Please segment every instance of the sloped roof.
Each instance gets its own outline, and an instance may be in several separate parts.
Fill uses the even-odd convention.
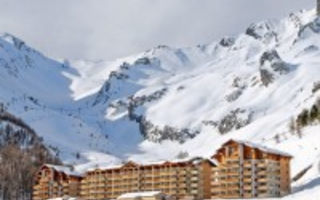
[[[141,166],[140,165],[132,161],[129,161],[122,165],[122,168],[132,168],[133,166],[133,168],[137,167]]]
[[[64,173],[64,174],[72,176],[82,177],[83,176],[79,173],[75,171],[73,171],[71,167],[58,165],[47,164],[43,165],[43,166],[54,169],[55,171]]]
[[[217,166],[219,165],[219,163],[216,159],[212,158],[208,159],[207,159],[212,165]]]
[[[233,141],[234,142],[245,145],[246,146],[253,148],[258,149],[262,151],[277,155],[280,155],[286,157],[291,157],[293,156],[285,152],[272,148],[259,144],[244,140],[232,139],[230,139],[221,146],[223,146],[228,143]],[[221,149],[220,147],[219,149]]]
[[[86,172],[92,172],[96,170],[107,170],[114,169],[118,169],[124,166],[122,165],[124,164],[120,164],[118,165],[105,165],[101,166],[103,165],[98,165],[87,169]]]
[[[205,160],[205,158],[199,157],[187,157],[189,158],[178,159],[168,160],[152,161],[143,162],[140,164],[144,166],[155,165],[162,165],[168,163],[169,165],[169,163],[173,164],[184,163],[190,162],[194,164],[198,164],[196,163],[203,160]]]

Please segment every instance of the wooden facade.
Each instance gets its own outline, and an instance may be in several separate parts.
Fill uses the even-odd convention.
[[[80,188],[80,181],[82,177],[76,174],[71,172],[71,170],[67,167],[61,166],[47,165],[43,165],[36,175],[35,179],[35,183],[33,187],[33,200],[45,200],[51,198],[66,196],[75,196],[73,197],[79,196]]]
[[[172,199],[190,199],[241,198],[280,197],[290,193],[290,155],[274,150],[247,142],[231,140],[222,145],[210,159],[196,158],[184,161],[151,163],[147,164],[139,164],[132,162],[128,162],[124,165],[92,170],[88,171],[81,177],[71,172],[68,168],[46,165],[42,167],[36,177],[36,183],[34,187],[33,200],[42,200],[66,195],[76,197],[80,197],[85,200],[98,200],[115,199],[125,193],[131,193],[155,191],[159,191],[165,194],[170,195]]]
[[[290,163],[291,156],[284,153],[279,152],[247,142],[244,142],[231,140],[222,145],[222,146],[213,157],[218,161],[219,165],[218,167],[212,169],[212,198],[245,198],[268,197],[280,197],[290,193]]]
[[[140,165],[130,162],[122,166],[103,170],[99,169],[88,172],[85,177],[81,182],[81,191],[80,195],[83,199],[90,200],[95,200],[114,199],[125,193],[151,191],[160,191],[171,196],[172,198],[177,199],[189,198],[196,199],[211,198],[210,189],[210,184],[207,184],[204,177],[210,177],[211,169],[213,167],[213,163],[208,160],[199,159],[201,158],[183,162],[168,162],[145,165]]]

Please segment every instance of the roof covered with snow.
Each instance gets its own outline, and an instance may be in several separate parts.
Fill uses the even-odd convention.
[[[232,139],[227,142],[225,143],[227,143],[231,141],[238,142],[236,143],[242,144],[249,147],[261,150],[262,151],[277,155],[279,155],[287,157],[291,157],[293,156],[283,151],[279,151],[279,150],[262,145],[257,143],[253,143],[249,141],[243,140],[238,140]]]
[[[116,199],[130,198],[145,197],[150,197],[162,194],[160,191],[149,191],[147,192],[142,192],[130,193],[126,193],[121,195]]]
[[[79,173],[71,169],[73,168],[71,167],[58,165],[46,164],[43,166],[50,168],[51,168],[59,172],[65,173],[67,175],[73,176],[77,176],[81,177],[82,175]]]
[[[213,165],[218,166],[219,164],[219,163],[216,159],[212,158],[210,159],[206,159]]]
[[[96,170],[103,170],[116,169],[124,167],[128,164],[132,164],[138,166],[146,166],[159,165],[163,165],[167,163],[170,164],[175,164],[190,163],[194,165],[196,165],[203,161],[207,160],[208,161],[213,165],[218,165],[218,162],[214,159],[210,159],[199,157],[195,157],[191,158],[177,159],[172,160],[168,160],[152,161],[143,161],[138,163],[136,162],[129,161],[121,165],[114,165],[100,166],[96,166],[86,171],[88,172]]]
[[[191,157],[193,158],[188,157],[187,158],[179,159],[167,160],[151,161],[145,161],[139,162],[139,164],[144,165],[161,165],[167,163],[184,163],[191,162],[195,164],[200,161],[204,160],[204,158],[200,157]]]

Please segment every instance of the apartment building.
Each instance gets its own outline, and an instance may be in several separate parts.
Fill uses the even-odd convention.
[[[33,200],[45,200],[51,198],[61,197],[66,195],[71,196],[79,196],[80,186],[80,181],[82,178],[82,176],[72,171],[70,167],[63,166],[59,166],[46,164],[42,166],[36,175],[35,179],[35,183],[33,187]]]
[[[114,199],[121,195],[126,193],[150,191],[160,191],[171,196],[172,198],[177,199],[187,198],[196,199],[211,198],[210,183],[210,178],[211,168],[215,166],[215,163],[208,159],[195,158],[190,160],[177,162],[163,162],[141,165],[131,162],[129,162],[121,166],[115,166],[105,169],[97,169],[87,172],[84,179],[82,179],[80,196],[84,199],[93,200]]]
[[[167,195],[171,196],[171,199],[213,199],[220,198],[224,199],[241,198],[280,197],[290,193],[290,164],[291,156],[285,153],[246,141],[233,140],[229,140],[220,147],[210,159],[196,158],[185,160],[169,161],[139,164],[134,162],[128,162],[122,165],[97,168],[88,171],[82,175],[73,172],[71,168],[51,165],[44,165],[39,171],[36,176],[33,194],[33,200],[42,200],[66,195],[76,197],[80,197],[85,200],[98,200],[115,199],[124,194],[129,193],[136,193],[157,191]]]
[[[211,186],[212,194],[212,198],[245,198],[268,197],[280,197],[290,193],[290,162],[291,156],[285,153],[261,146],[245,141],[230,140],[224,144],[221,147],[212,158],[216,159],[219,164],[217,168],[212,168],[212,181]]]

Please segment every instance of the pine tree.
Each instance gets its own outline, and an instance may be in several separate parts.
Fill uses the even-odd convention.
[[[313,122],[318,119],[319,115],[319,111],[317,106],[315,105],[313,105],[310,112],[310,118],[311,122]]]
[[[297,127],[296,132],[299,138],[302,138],[303,134],[302,133],[302,129],[301,125],[298,124]]]
[[[297,120],[297,124],[302,127],[307,126],[309,122],[309,111],[306,109],[304,109],[298,116]]]
[[[296,123],[293,117],[292,117],[288,125],[289,132],[293,135],[295,134],[296,130]]]
[[[60,164],[60,160],[53,156],[52,156],[50,151],[43,145],[41,140],[32,129],[21,120],[6,112],[0,114],[0,121],[4,126],[0,130],[0,200],[31,200],[32,187],[35,174],[40,166],[44,163]]]
[[[280,135],[278,134],[277,133],[274,137],[276,143],[279,144],[281,142],[280,139]]]

